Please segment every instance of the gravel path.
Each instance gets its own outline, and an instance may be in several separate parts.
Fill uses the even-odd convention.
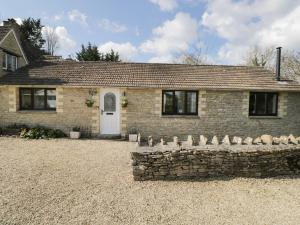
[[[290,179],[240,179],[194,182],[134,182],[131,175],[130,158],[129,152],[134,145],[130,143],[114,141],[84,140],[75,141],[69,140],[32,141],[9,138],[0,138],[0,225],[13,224],[29,224],[33,225],[54,224],[74,225],[79,224],[90,225],[101,224],[123,224],[137,225],[144,224],[254,224],[293,224],[298,225],[300,220],[300,178]]]

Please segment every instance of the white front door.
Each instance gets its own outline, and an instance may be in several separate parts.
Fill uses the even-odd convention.
[[[101,134],[106,135],[119,135],[120,133],[120,93],[118,89],[101,89],[100,96],[100,126]]]

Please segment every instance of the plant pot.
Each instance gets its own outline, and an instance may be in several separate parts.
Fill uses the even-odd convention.
[[[79,139],[81,135],[81,133],[80,132],[72,131],[70,133],[70,138],[73,139]]]
[[[126,108],[128,104],[128,102],[122,102],[121,105],[123,108]]]
[[[92,106],[93,108],[94,103],[86,103],[87,107],[91,108]]]
[[[138,136],[138,134],[129,134],[129,142],[137,142]]]

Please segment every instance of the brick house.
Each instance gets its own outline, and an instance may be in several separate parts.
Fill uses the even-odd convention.
[[[0,127],[14,123],[52,127],[61,129],[67,133],[77,125],[94,136],[105,135],[126,135],[130,129],[135,129],[145,136],[151,135],[156,138],[163,136],[171,137],[175,135],[183,137],[189,134],[197,136],[200,134],[224,136],[225,134],[243,136],[255,136],[267,133],[273,135],[293,134],[300,136],[300,85],[297,81],[285,80],[281,79],[271,72],[262,68],[239,66],[225,66],[215,65],[201,66],[170,64],[129,63],[95,62],[79,62],[63,60],[46,60],[29,65],[20,45],[16,33],[10,28],[3,26],[0,30],[0,62],[2,66],[0,70]],[[128,102],[127,106],[121,104],[126,98]]]

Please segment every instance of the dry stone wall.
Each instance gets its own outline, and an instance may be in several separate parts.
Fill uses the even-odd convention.
[[[186,179],[198,179],[214,177],[271,177],[283,175],[300,175],[300,145],[249,145],[251,146],[239,145],[230,146],[222,145],[207,145],[205,146],[189,146],[191,147],[173,146],[137,147],[136,151],[131,153],[134,179],[138,181],[151,180],[163,180]]]

